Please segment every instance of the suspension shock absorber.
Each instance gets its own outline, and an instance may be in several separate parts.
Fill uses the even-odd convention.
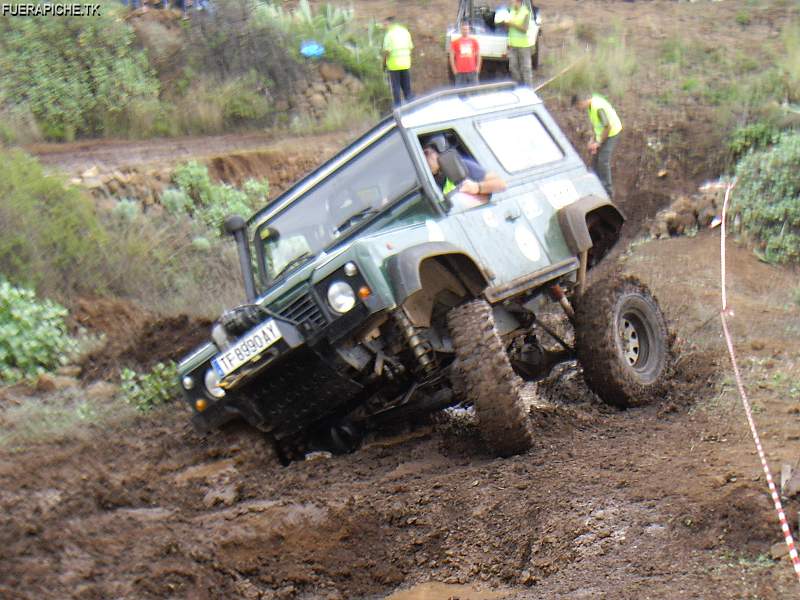
[[[416,330],[402,308],[398,308],[391,313],[407,343],[418,362],[426,373],[432,372],[435,368],[435,362],[432,355],[432,350],[422,337],[417,334]]]

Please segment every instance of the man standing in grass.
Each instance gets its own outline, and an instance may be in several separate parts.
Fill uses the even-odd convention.
[[[531,15],[529,9],[519,0],[513,0],[509,18],[507,22],[508,30],[508,47],[509,67],[513,80],[533,88],[532,53],[532,46],[536,43],[529,40],[529,31]]]
[[[610,161],[612,154],[617,144],[622,127],[621,121],[614,109],[606,98],[595,93],[590,96],[581,98],[577,95],[572,96],[571,104],[581,110],[588,110],[589,118],[593,128],[593,139],[588,143],[588,148],[593,158],[592,166],[602,183],[609,197],[613,197],[613,188]]]
[[[410,73],[411,61],[411,52],[414,46],[409,32],[403,25],[396,23],[393,16],[388,16],[385,21],[386,31],[383,42],[384,68],[389,74],[394,106],[399,106],[402,102],[401,95],[407,101],[412,98]]]
[[[477,84],[481,67],[481,58],[478,40],[470,35],[470,26],[468,22],[463,22],[460,29],[461,36],[451,42],[450,53],[450,66],[457,86],[460,85]]]

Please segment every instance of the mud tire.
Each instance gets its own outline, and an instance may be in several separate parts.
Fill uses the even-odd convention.
[[[647,287],[633,276],[594,284],[577,302],[575,322],[577,357],[582,366],[585,382],[605,403],[621,408],[641,406],[660,396],[668,389],[672,359],[671,340],[665,318],[656,299]]]
[[[533,440],[531,420],[522,399],[522,381],[513,370],[504,347],[496,329],[490,305],[482,300],[475,300],[452,309],[448,315],[448,322],[460,370],[463,374],[467,397],[474,405],[481,435],[489,447],[500,456],[509,456],[525,452],[531,447]]]

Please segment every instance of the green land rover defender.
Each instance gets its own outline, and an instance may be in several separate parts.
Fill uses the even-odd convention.
[[[211,329],[210,340],[181,360],[178,375],[196,427],[203,432],[240,417],[266,434],[284,461],[305,442],[343,452],[355,449],[366,430],[409,416],[430,413],[451,406],[474,406],[480,432],[488,447],[503,457],[526,451],[533,442],[531,406],[522,395],[523,381],[543,378],[557,362],[578,359],[589,387],[605,402],[622,408],[642,404],[660,393],[669,374],[670,350],[666,321],[652,293],[634,278],[626,277],[587,286],[587,274],[618,240],[623,217],[532,90],[506,82],[436,92],[400,107],[357,140],[288,189],[251,218],[229,217],[224,226],[237,240],[247,302],[224,313]],[[422,148],[435,137],[440,145],[439,165],[456,185],[465,177],[464,159],[471,159],[505,179],[508,188],[479,203],[458,202],[459,187],[445,195],[429,169]],[[536,316],[550,301],[561,305],[575,329],[575,343],[570,345]],[[544,349],[543,335],[559,341],[562,350]]]

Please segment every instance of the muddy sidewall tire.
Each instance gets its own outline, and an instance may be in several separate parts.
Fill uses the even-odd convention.
[[[614,282],[604,282],[590,288],[578,303],[576,313],[576,338],[578,359],[582,366],[586,383],[605,403],[622,408],[647,404],[657,400],[667,391],[671,374],[672,354],[671,341],[666,320],[655,297],[645,285],[633,277],[626,277]]]
[[[452,309],[448,315],[448,323],[458,363],[459,372],[464,376],[461,385],[467,398],[474,405],[481,435],[491,450],[500,456],[510,456],[528,451],[533,442],[532,425],[529,412],[522,398],[522,380],[513,370],[504,346],[497,332],[490,305],[482,300],[475,300]]]

